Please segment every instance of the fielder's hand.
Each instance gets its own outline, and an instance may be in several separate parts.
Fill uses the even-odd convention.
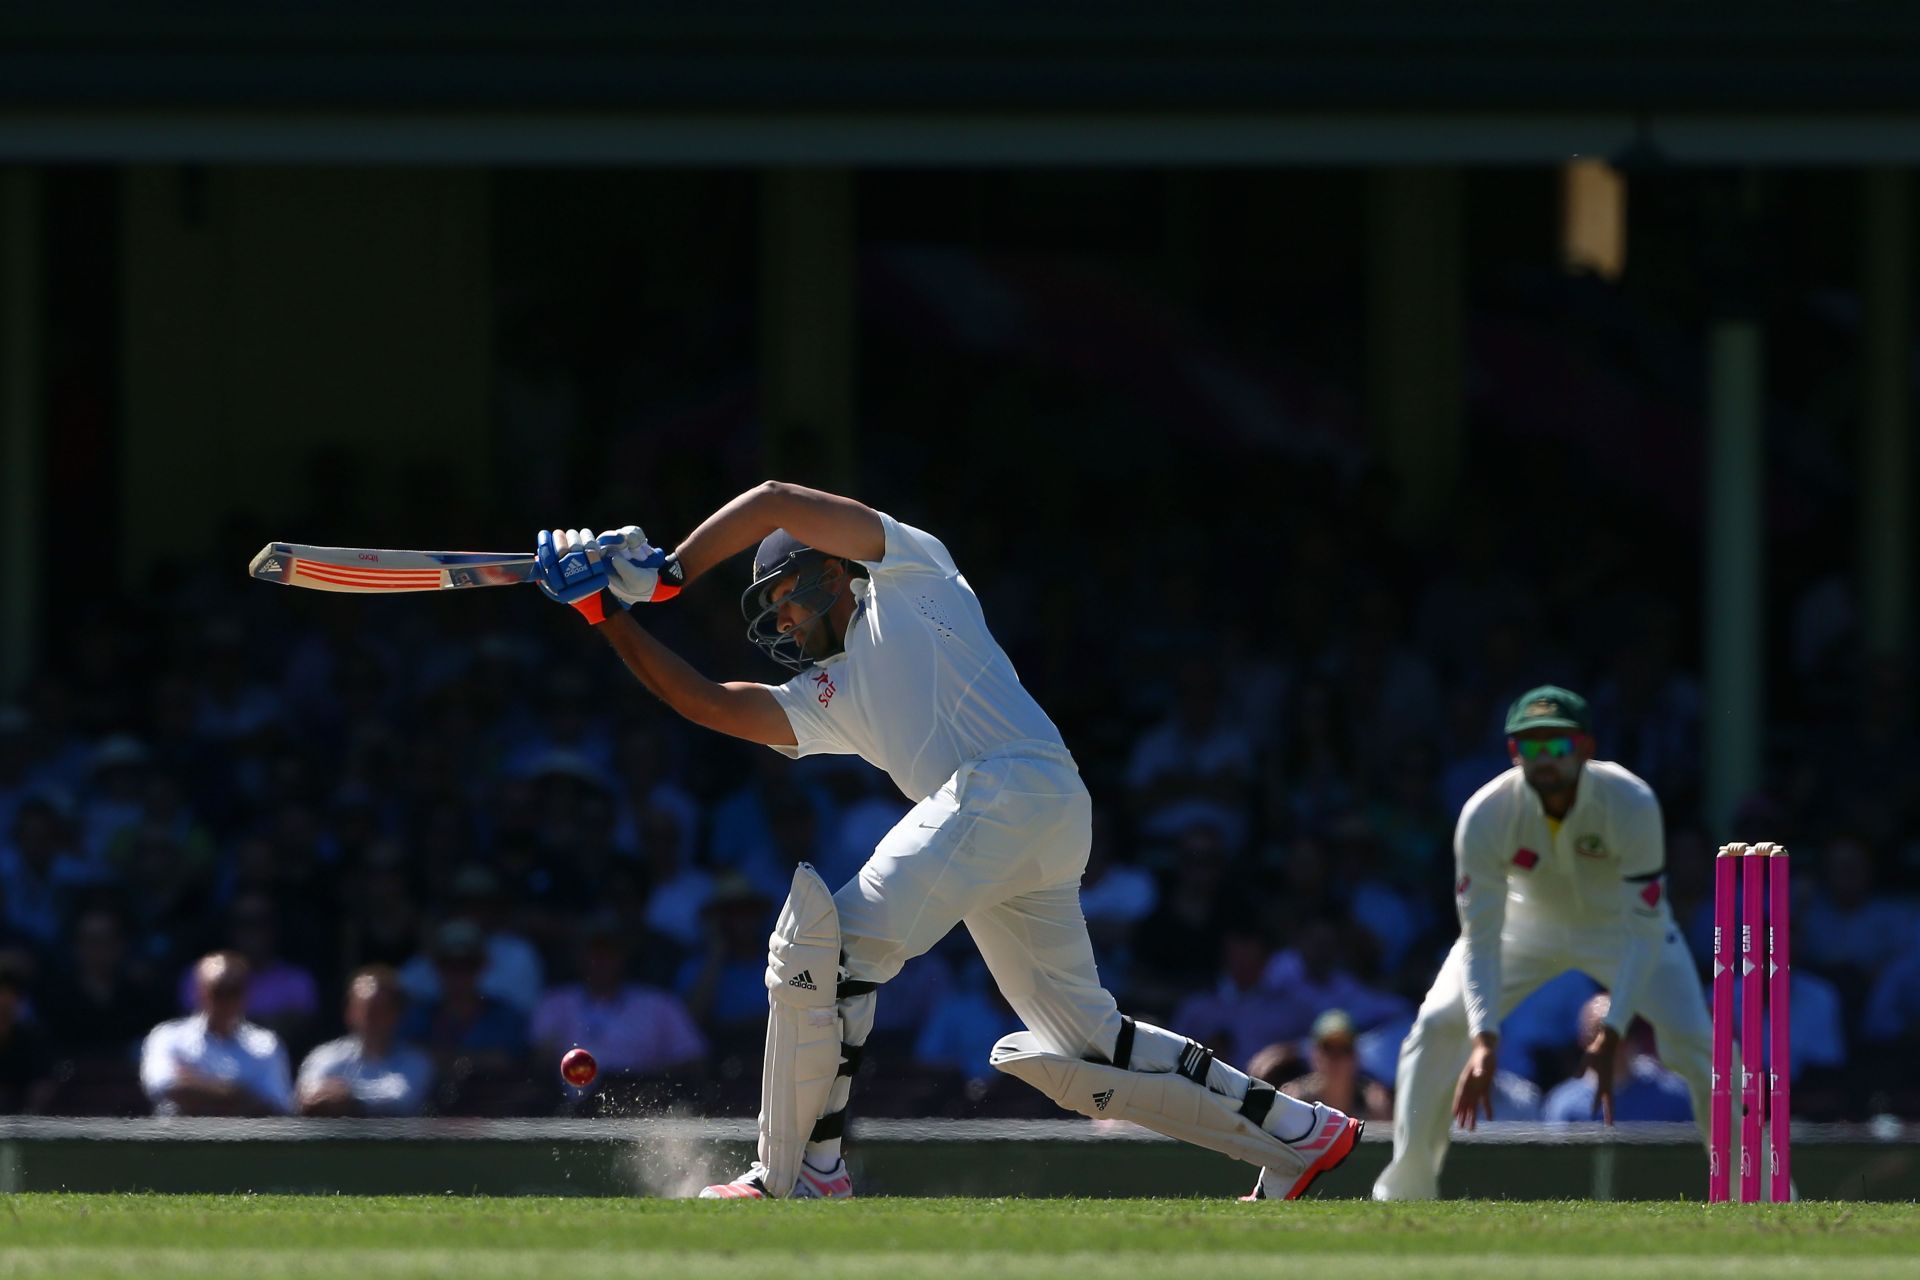
[[[1620,1036],[1616,1029],[1602,1025],[1586,1048],[1583,1070],[1594,1072],[1595,1080],[1595,1105],[1605,1125],[1614,1125],[1613,1100],[1613,1088]]]
[[[684,584],[684,574],[677,559],[647,542],[644,532],[638,526],[630,525],[617,530],[599,534],[598,542],[608,560],[611,576],[608,586],[614,595],[625,604],[660,603],[678,594]]]
[[[1488,1120],[1494,1120],[1493,1087],[1497,1071],[1497,1052],[1493,1040],[1482,1038],[1476,1040],[1470,1057],[1459,1079],[1453,1109],[1454,1120],[1469,1131],[1477,1129],[1479,1112],[1483,1109]]]
[[[609,568],[601,549],[590,530],[540,530],[537,536],[537,558],[540,570],[539,584],[549,597],[572,606],[592,625],[605,621],[603,590],[610,584]]]

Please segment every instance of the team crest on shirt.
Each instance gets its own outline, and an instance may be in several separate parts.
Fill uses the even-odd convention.
[[[1575,842],[1575,852],[1581,856],[1592,858],[1604,858],[1608,856],[1608,851],[1601,837],[1596,834],[1586,834],[1577,838]]]

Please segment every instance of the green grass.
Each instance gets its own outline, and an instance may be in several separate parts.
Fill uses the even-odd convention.
[[[748,1280],[1098,1276],[1115,1280],[1236,1280],[1240,1277],[1440,1276],[1494,1280],[1522,1276],[1686,1277],[1909,1277],[1920,1273],[1920,1210],[1910,1205],[1811,1203],[1783,1206],[1558,1202],[1451,1202],[1407,1206],[1345,1201],[1252,1204],[1183,1200],[1082,1201],[877,1199],[838,1204],[552,1199],[84,1196],[26,1194],[0,1197],[0,1277],[242,1278],[451,1276],[471,1280],[511,1277],[574,1280],[605,1276]]]

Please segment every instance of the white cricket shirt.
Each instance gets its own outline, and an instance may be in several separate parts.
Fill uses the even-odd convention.
[[[204,1013],[162,1022],[152,1029],[143,1043],[140,1070],[141,1082],[149,1098],[156,1101],[156,1114],[174,1114],[175,1107],[163,1097],[178,1079],[183,1067],[221,1081],[239,1083],[281,1115],[295,1110],[288,1058],[279,1038],[270,1030],[243,1020],[230,1038],[212,1033]]]
[[[882,560],[864,563],[870,577],[850,583],[858,601],[840,654],[821,661],[782,686],[767,686],[788,715],[798,745],[774,747],[785,755],[854,754],[886,772],[907,799],[917,802],[930,796],[966,762],[1015,743],[1034,742],[1065,750],[1059,731],[1020,682],[1009,658],[990,634],[977,598],[939,539],[881,513],[886,545]]]
[[[1501,946],[1507,943],[1571,954],[1618,951],[1609,1023],[1622,1031],[1632,1019],[1640,988],[1672,923],[1664,886],[1664,833],[1658,800],[1645,782],[1615,762],[1589,761],[1582,771],[1574,804],[1556,829],[1517,765],[1486,784],[1463,807],[1455,833],[1455,893],[1464,946],[1465,998],[1471,1034],[1495,1028],[1501,987]]]

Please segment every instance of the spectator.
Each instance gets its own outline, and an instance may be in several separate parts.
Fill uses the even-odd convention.
[[[250,976],[245,958],[234,952],[215,952],[203,958],[195,970],[199,1010],[195,1015],[160,1023],[148,1035],[142,1049],[141,1082],[158,1115],[247,1116],[286,1114],[294,1108],[288,1057],[275,1033],[245,1020]]]
[[[472,1071],[503,1072],[524,1062],[528,1048],[525,1016],[512,1006],[485,993],[479,985],[488,942],[480,927],[470,919],[456,918],[441,925],[434,933],[431,952],[438,996],[416,1003],[403,1024],[400,1039],[425,1046],[440,1073],[464,1075]]]
[[[723,797],[712,812],[709,843],[710,863],[717,869],[736,869],[763,880],[780,861],[775,837],[776,815],[782,822],[803,810],[811,812],[814,830],[831,830],[834,820],[832,801],[823,788],[785,768],[779,756],[763,751],[750,758],[748,782]]]
[[[1247,804],[1256,766],[1252,743],[1223,711],[1218,671],[1210,662],[1192,658],[1182,665],[1175,682],[1172,714],[1137,740],[1127,772],[1127,784],[1136,804],[1140,829],[1145,837],[1171,840],[1196,823],[1209,823],[1220,831],[1229,850],[1243,848],[1248,831]]]
[[[1081,906],[1104,971],[1117,961],[1123,968],[1136,929],[1158,906],[1158,888],[1151,874],[1118,858],[1115,843],[1114,820],[1108,810],[1096,805],[1092,815],[1092,836],[1087,867],[1081,885]]]
[[[47,1035],[37,1023],[27,1017],[23,1007],[26,994],[25,976],[13,965],[0,965],[0,1113],[34,1114],[43,1111],[54,1093],[55,1083],[52,1077],[53,1058]]]
[[[1262,1046],[1299,1035],[1305,1028],[1294,1003],[1262,988],[1261,977],[1272,952],[1265,937],[1253,920],[1244,917],[1230,921],[1219,944],[1220,972],[1212,990],[1186,998],[1177,1008],[1171,1022],[1205,1044],[1223,1059],[1248,1060]]]
[[[652,723],[638,722],[622,730],[616,753],[616,773],[625,788],[617,844],[630,854],[646,854],[657,839],[671,839],[677,846],[674,852],[677,862],[690,862],[694,854],[693,837],[698,829],[699,807],[694,797],[673,779],[673,761],[663,732]],[[649,823],[651,815],[665,816],[670,823]]]
[[[1538,1083],[1556,1082],[1567,1074],[1569,1064],[1578,1061],[1578,1053],[1570,1055],[1565,1029],[1578,1024],[1584,1006],[1600,989],[1600,984],[1582,971],[1568,970],[1528,993],[1502,1020],[1500,1026],[1501,1060],[1518,1073]]]
[[[370,965],[355,973],[348,984],[344,1020],[349,1034],[317,1046],[302,1063],[298,1079],[299,1110],[304,1115],[334,1116],[353,1115],[390,1116],[418,1115],[428,1103],[434,1064],[420,1048],[396,1039],[406,999],[396,973],[385,965]]]
[[[689,957],[682,965],[675,987],[696,1022],[715,1033],[730,1033],[735,1037],[758,1030],[766,1019],[767,1000],[764,979],[767,931],[770,926],[770,903],[745,875],[731,871],[719,878],[703,911],[707,940],[704,954]]]
[[[535,1008],[531,1035],[542,1058],[553,1061],[574,1045],[589,1047],[604,1072],[651,1076],[702,1060],[708,1047],[680,999],[666,992],[626,981],[627,950],[619,918],[603,912],[586,925],[579,950],[580,982],[548,991]]]
[[[150,753],[138,740],[126,735],[114,735],[101,742],[90,754],[90,776],[78,822],[86,879],[97,882],[109,879],[109,851],[123,834],[146,820],[146,794],[150,773]]]
[[[644,847],[648,884],[644,923],[654,933],[669,939],[683,948],[691,949],[700,942],[703,931],[703,909],[713,891],[714,878],[705,871],[688,865],[682,857],[683,840],[662,838],[646,840]],[[652,815],[647,825],[649,830],[672,819],[669,814]]]
[[[542,984],[542,967],[538,952],[528,941],[507,930],[502,923],[503,904],[499,880],[491,870],[475,863],[460,869],[452,885],[454,900],[449,919],[470,922],[483,939],[484,965],[478,982],[481,993],[507,1004],[523,1014],[530,1012],[538,999]],[[401,972],[401,980],[417,1008],[434,1000],[440,994],[437,977],[440,967],[437,956],[423,955],[411,959]]]
[[[1301,1100],[1319,1100],[1348,1114],[1369,1120],[1390,1121],[1392,1114],[1392,1091],[1357,1066],[1355,1029],[1351,1018],[1341,1009],[1331,1009],[1317,1017],[1312,1028],[1308,1073],[1282,1084],[1283,1091]]]
[[[1658,794],[1677,798],[1693,794],[1699,769],[1700,749],[1699,730],[1704,698],[1699,683],[1674,666],[1671,619],[1657,611],[1642,623],[1618,656],[1613,677],[1598,685],[1593,704],[1595,724],[1618,760],[1653,785]]]
[[[418,913],[402,865],[402,854],[396,847],[381,841],[368,850],[365,869],[353,882],[345,906],[341,958],[351,970],[374,964],[397,966],[411,958],[418,938]]]
[[[1343,966],[1338,929],[1331,922],[1317,918],[1301,929],[1295,947],[1274,955],[1267,965],[1262,980],[1267,990],[1293,1003],[1298,1026],[1304,1031],[1326,1009],[1345,1009],[1356,1027],[1364,1029],[1411,1011],[1411,1002],[1387,991],[1372,988]]]
[[[246,959],[249,973],[248,1012],[252,1019],[276,1032],[282,1039],[298,1041],[308,1033],[318,1009],[317,985],[309,971],[280,957],[278,912],[272,899],[263,893],[251,892],[236,899],[229,912],[228,938],[232,948]],[[196,1008],[197,992],[196,970],[183,974],[180,986],[181,1007]]]
[[[952,993],[928,1018],[914,1044],[913,1062],[922,1069],[957,1072],[969,1080],[986,1080],[990,1074],[984,1047],[1021,1028],[1019,1017],[1006,1002],[997,985],[989,980],[984,963],[974,956],[962,965]]]
[[[28,938],[36,948],[44,950],[56,946],[72,886],[85,880],[83,860],[73,844],[73,834],[64,799],[48,791],[29,796],[17,808],[10,841],[0,848],[0,905],[6,910],[6,924]]]
[[[1864,990],[1909,945],[1920,918],[1912,903],[1876,892],[1874,858],[1865,844],[1855,838],[1842,838],[1832,841],[1817,860],[1819,882],[1795,924],[1796,962],[1841,977]]]
[[[246,629],[232,617],[215,617],[205,624],[200,641],[204,668],[195,721],[195,735],[208,743],[237,744],[256,737],[279,722],[284,710],[273,688],[252,678],[249,669]]]
[[[1687,1081],[1662,1065],[1652,1051],[1652,1035],[1646,1023],[1637,1017],[1617,1043],[1613,1079],[1613,1120],[1691,1123],[1693,1114]],[[1560,1124],[1600,1120],[1596,1076],[1592,1070],[1556,1085],[1548,1094],[1541,1114],[1544,1122]],[[1611,1005],[1610,996],[1602,991],[1590,998],[1581,1010],[1575,1044],[1580,1051],[1593,1042],[1605,1024]]]
[[[1156,909],[1135,934],[1133,986],[1136,998],[1154,1007],[1169,1008],[1188,993],[1212,985],[1222,926],[1237,895],[1227,881],[1228,857],[1219,832],[1210,824],[1197,824],[1183,833],[1174,852],[1176,860]]]
[[[102,906],[85,909],[75,920],[68,965],[52,972],[41,1012],[60,1055],[86,1061],[130,1061],[136,1047],[162,1011],[162,1000],[129,959],[124,927],[117,913]]]

